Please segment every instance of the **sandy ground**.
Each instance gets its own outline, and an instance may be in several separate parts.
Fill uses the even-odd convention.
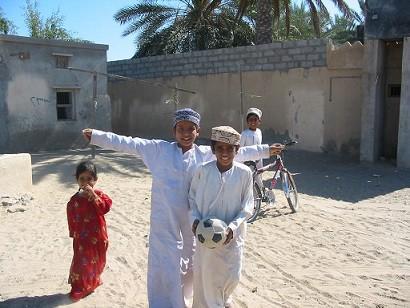
[[[410,307],[410,172],[396,169],[388,164],[364,165],[321,154],[294,151],[288,153],[286,160],[290,169],[301,173],[295,177],[300,191],[301,212],[291,215],[280,190],[276,190],[277,201],[274,207],[265,207],[258,220],[249,226],[242,279],[233,297],[238,307]],[[8,213],[0,205],[0,307],[147,307],[146,291],[147,239],[149,222],[151,177],[141,160],[132,156],[106,151],[99,152],[96,159],[100,172],[98,186],[114,199],[112,211],[106,215],[110,240],[106,270],[103,275],[104,284],[88,297],[73,305],[66,297],[70,287],[66,282],[72,254],[71,242],[67,230],[65,207],[70,197],[76,190],[76,183],[73,176],[76,164],[90,154],[88,150],[33,154],[33,199],[24,212]]]

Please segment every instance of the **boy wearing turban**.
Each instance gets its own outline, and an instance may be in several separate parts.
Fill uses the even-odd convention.
[[[216,161],[209,162],[199,167],[195,173],[190,187],[189,198],[192,227],[194,234],[200,220],[208,218],[216,218],[225,222],[227,226],[225,243],[221,246],[214,249],[210,249],[198,243],[196,249],[194,257],[194,288],[193,307],[209,308],[228,307],[232,304],[231,295],[239,282],[242,262],[243,249],[247,218],[251,215],[254,204],[252,189],[253,185],[252,174],[249,168],[242,164],[234,161],[234,157],[239,152],[240,134],[230,126],[213,127],[211,139],[212,150],[216,157]]]

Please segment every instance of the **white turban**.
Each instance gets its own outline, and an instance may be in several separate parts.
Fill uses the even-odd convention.
[[[257,116],[258,116],[259,119],[261,119],[262,115],[262,111],[260,109],[252,107],[253,108],[249,108],[246,114],[246,117],[248,117],[248,115],[253,114]]]

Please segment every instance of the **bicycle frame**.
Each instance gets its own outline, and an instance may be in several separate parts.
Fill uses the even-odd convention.
[[[282,185],[282,189],[284,193],[287,200],[288,204],[294,214],[298,209],[298,199],[296,185],[293,176],[294,174],[290,173],[285,166],[282,155],[283,155],[283,151],[278,156],[277,154],[274,162],[263,167],[258,170],[254,161],[249,161],[244,163],[253,169],[254,187],[254,194],[255,206],[254,211],[252,215],[248,220],[248,222],[253,222],[258,214],[261,207],[261,202],[271,202],[271,199],[266,196],[264,186],[260,187],[256,180],[256,177],[269,170],[275,172],[270,180],[270,187],[266,187],[270,190],[276,187],[279,178],[281,179]],[[297,143],[296,141],[290,141],[292,142],[285,143],[285,147]]]
[[[289,182],[285,180],[283,180],[282,177],[286,177],[287,173],[281,171],[287,171],[287,170],[284,166],[282,158],[280,155],[277,155],[275,162],[271,164],[271,165],[268,169],[272,168],[276,166],[277,167],[273,170],[275,171],[271,181],[270,182],[270,187],[271,189],[275,188],[279,177],[282,179],[282,187],[286,197],[289,197],[290,188],[289,186]]]

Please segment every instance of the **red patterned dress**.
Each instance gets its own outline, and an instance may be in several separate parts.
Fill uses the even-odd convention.
[[[108,246],[108,238],[105,219],[104,216],[110,209],[112,201],[108,196],[101,191],[95,190],[100,199],[96,201],[89,201],[86,196],[82,196],[78,193],[71,197],[67,205],[67,215],[69,230],[69,234],[73,239],[73,247],[74,253],[71,265],[68,282],[72,287],[70,294],[72,299],[77,300],[89,294],[102,283],[100,278],[106,263],[106,253]]]

